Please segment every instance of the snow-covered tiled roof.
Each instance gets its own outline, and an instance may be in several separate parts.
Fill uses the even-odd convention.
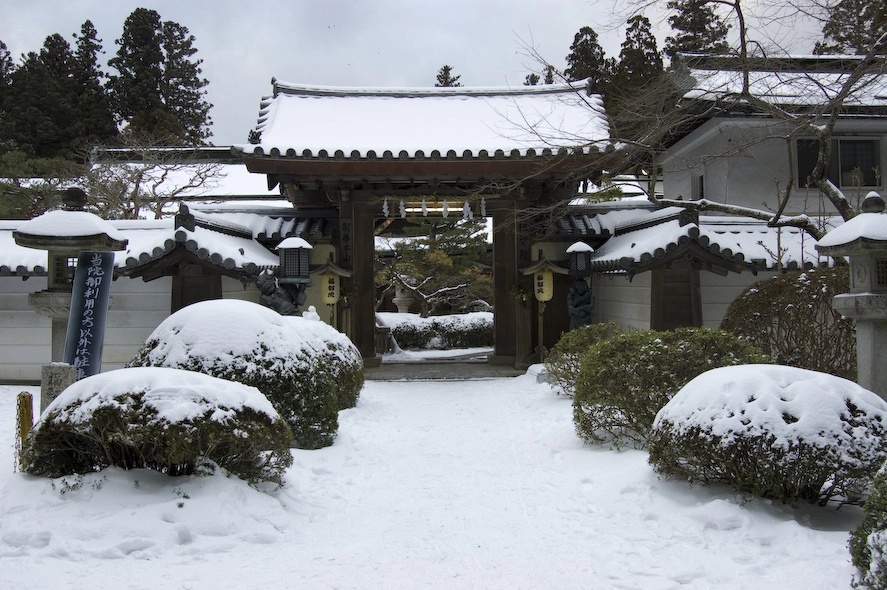
[[[824,104],[835,97],[852,71],[860,62],[860,56],[792,56],[783,58],[749,59],[749,82],[751,94],[766,101],[785,106],[812,106]],[[739,68],[737,58],[726,56],[686,55],[682,57],[690,77],[682,80],[688,89],[684,97],[693,99],[714,100],[730,95],[737,95],[742,89],[743,73]],[[848,107],[876,107],[887,108],[887,61],[878,73],[864,76],[843,103]]]
[[[195,210],[192,214],[187,207],[182,207],[178,216],[156,220],[116,220],[107,222],[128,240],[126,251],[115,252],[115,266],[122,272],[129,272],[163,257],[181,245],[197,257],[221,268],[253,274],[266,268],[276,268],[280,258],[261,242],[277,241],[288,236],[301,235],[309,239],[328,238],[333,225],[325,218],[304,218],[295,216],[291,208],[288,216],[262,218],[262,214],[231,211],[212,212],[213,207],[207,207],[208,211]],[[18,246],[14,241],[13,232],[26,222],[20,220],[0,221],[0,276],[41,276],[46,274],[47,256],[46,251]],[[191,217],[190,223],[182,222],[182,211]]]
[[[560,85],[527,86],[516,88],[353,88],[309,86],[273,81],[274,95],[262,101],[257,130],[260,134],[260,143],[235,146],[246,154],[290,157],[393,158],[523,157],[562,150],[581,150],[586,153],[602,149],[610,135],[600,96],[587,94],[585,82]]]
[[[803,268],[818,264],[819,258],[815,248],[816,241],[799,229],[787,227],[779,229],[767,227],[765,222],[723,217],[705,216],[693,221],[693,215],[682,215],[672,207],[645,216],[640,215],[616,228],[616,233],[592,254],[591,269],[598,272],[624,271],[631,272],[638,266],[646,268],[673,255],[692,244],[728,265],[741,265],[752,271],[777,268],[776,253],[782,251],[781,262],[785,268]]]

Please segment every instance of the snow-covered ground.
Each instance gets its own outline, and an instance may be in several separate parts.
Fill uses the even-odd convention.
[[[644,451],[616,451],[583,446],[573,431],[570,401],[528,375],[514,379],[454,382],[367,382],[357,407],[341,412],[339,437],[332,447],[316,451],[296,451],[285,489],[259,491],[223,476],[172,479],[149,472],[112,470],[78,479],[48,480],[13,473],[14,397],[21,387],[0,387],[0,588],[71,588],[351,588],[612,589],[729,588],[733,589],[850,588],[853,571],[845,543],[862,515],[858,508],[789,507],[762,501],[745,502],[723,487],[689,487],[682,482],[657,480]]]

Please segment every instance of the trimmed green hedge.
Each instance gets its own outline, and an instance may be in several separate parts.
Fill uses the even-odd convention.
[[[578,435],[588,444],[610,443],[617,447],[623,444],[643,447],[657,412],[688,382],[701,373],[712,368],[730,365],[771,362],[770,358],[751,344],[725,332],[704,328],[681,328],[665,332],[651,330],[632,332],[601,341],[591,347],[583,358],[575,386],[573,405],[574,422]]]
[[[580,370],[582,360],[592,346],[602,341],[627,333],[629,329],[614,323],[610,322],[593,324],[582,326],[564,333],[556,344],[549,350],[544,362],[549,378],[549,383],[559,388],[561,392],[570,397],[574,397],[576,380]]]

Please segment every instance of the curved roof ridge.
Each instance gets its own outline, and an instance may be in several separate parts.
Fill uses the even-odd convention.
[[[272,78],[273,96],[281,94],[309,96],[341,96],[356,97],[361,96],[384,97],[435,96],[513,96],[588,91],[589,87],[588,80],[558,84],[527,86],[498,86],[420,87],[354,87],[301,84],[282,81]]]

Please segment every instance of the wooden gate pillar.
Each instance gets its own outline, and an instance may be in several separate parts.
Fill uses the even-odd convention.
[[[378,366],[381,362],[381,357],[376,357],[375,344],[375,298],[374,275],[374,224],[373,215],[368,206],[351,201],[351,212],[352,248],[351,252],[352,264],[351,323],[351,339],[362,355],[365,366]]]
[[[513,295],[512,287],[518,281],[517,258],[517,238],[514,210],[510,208],[497,208],[491,212],[493,221],[493,280],[494,302],[494,354],[488,358],[489,364],[514,365],[517,359],[517,346],[518,302]]]

